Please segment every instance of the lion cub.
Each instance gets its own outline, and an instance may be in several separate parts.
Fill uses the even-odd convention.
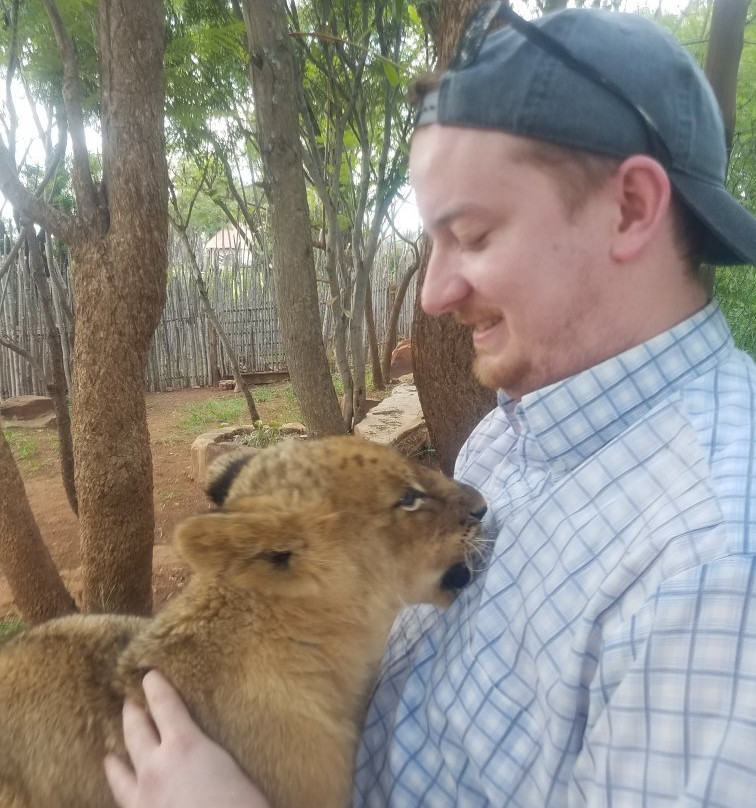
[[[121,708],[125,693],[140,699],[140,679],[146,670],[157,667],[174,683],[203,730],[229,750],[277,808],[341,808],[349,803],[354,751],[373,677],[393,619],[403,604],[425,602],[446,605],[471,576],[464,564],[481,551],[479,521],[486,507],[479,493],[410,461],[390,449],[348,436],[301,442],[285,442],[257,453],[229,456],[213,465],[208,493],[219,508],[185,520],[176,530],[175,545],[194,571],[188,586],[153,619],[112,616],[74,616],[52,621],[9,641],[0,651],[0,807],[9,808],[101,808],[115,805],[102,772],[106,750],[125,755],[121,727]]]

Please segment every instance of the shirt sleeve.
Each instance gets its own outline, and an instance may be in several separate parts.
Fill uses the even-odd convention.
[[[640,612],[596,640],[597,663],[590,690],[583,743],[574,768],[569,791],[569,805],[619,808],[643,806],[699,806],[736,808],[756,805],[756,562],[751,555],[732,556],[695,568],[665,582]]]

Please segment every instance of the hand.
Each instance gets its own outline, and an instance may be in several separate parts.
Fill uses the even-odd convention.
[[[208,808],[269,808],[268,803],[228,753],[204,735],[193,722],[187,709],[174,689],[157,671],[150,671],[144,678],[143,687],[152,720],[142,708],[127,699],[123,711],[124,739],[134,769],[113,754],[105,758],[105,774],[116,801],[121,808]]]

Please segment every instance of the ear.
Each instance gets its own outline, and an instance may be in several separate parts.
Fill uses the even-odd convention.
[[[209,465],[206,475],[207,480],[206,487],[206,493],[213,503],[219,506],[223,505],[234,481],[258,450],[250,447],[249,449],[242,449],[222,455]]]
[[[220,511],[212,512],[189,518],[179,524],[174,535],[174,543],[178,551],[195,572],[210,578],[236,579],[260,576],[273,578],[282,577],[299,566],[301,556],[307,548],[302,514],[298,511],[292,511],[291,504],[284,508],[279,498],[271,496],[247,497],[237,501],[232,512]]]
[[[642,253],[646,246],[660,235],[669,219],[671,188],[669,177],[661,165],[652,158],[645,155],[633,155],[621,163],[613,177],[618,212],[614,227],[611,254],[618,263],[627,263]]]

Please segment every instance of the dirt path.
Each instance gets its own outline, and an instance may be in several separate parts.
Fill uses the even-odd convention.
[[[163,393],[147,393],[147,414],[153,458],[155,518],[156,522],[153,585],[154,599],[156,607],[185,583],[188,574],[169,545],[173,529],[180,520],[205,508],[206,502],[200,483],[190,479],[190,447],[194,436],[186,437],[177,427],[181,408],[189,402],[199,402],[218,397],[219,391],[211,387]],[[61,480],[57,452],[43,449],[37,469],[32,472],[22,472],[28,497],[43,538],[56,564],[74,597],[80,594],[79,573],[79,544],[77,522],[67,502]],[[12,610],[12,597],[4,577],[0,576],[0,618]]]

